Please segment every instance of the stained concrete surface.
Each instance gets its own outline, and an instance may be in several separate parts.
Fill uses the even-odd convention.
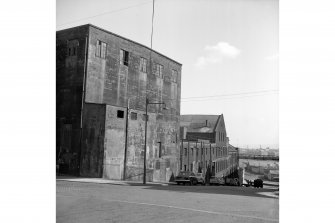
[[[266,191],[266,189],[247,188],[235,187],[213,186],[203,187],[205,186],[149,185],[146,186],[137,184],[129,185],[123,185],[101,184],[57,181],[57,222],[190,222],[278,222],[279,216],[279,200],[276,198],[266,197],[257,193],[261,191]]]

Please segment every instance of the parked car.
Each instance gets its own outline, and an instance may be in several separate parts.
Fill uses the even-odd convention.
[[[203,173],[196,173],[195,176],[197,178],[197,182],[203,184],[201,185],[205,185],[205,179]]]
[[[226,180],[226,184],[232,186],[239,186],[240,185],[239,182],[238,178],[227,178]]]
[[[242,186],[248,187],[252,186],[252,182],[253,184],[252,180],[245,179],[243,182]]]
[[[210,185],[224,185],[225,183],[222,177],[218,177],[212,176],[210,179]]]
[[[253,186],[257,188],[260,188],[258,187],[263,188],[263,180],[261,179],[256,179],[255,181],[254,179],[254,183]]]
[[[181,171],[177,177],[176,176],[175,181],[178,185],[182,183],[182,184],[186,185],[184,184],[196,185],[198,182],[196,177],[194,173],[190,171]]]
[[[272,181],[279,182],[279,177],[274,177],[273,176]]]

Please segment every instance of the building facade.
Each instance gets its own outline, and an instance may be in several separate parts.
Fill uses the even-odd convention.
[[[181,163],[181,170],[189,170],[189,171],[206,173],[209,167],[212,175],[219,177],[228,177],[238,170],[238,160],[236,155],[233,151],[233,147],[229,143],[229,139],[227,135],[223,115],[182,115],[180,125],[181,130],[180,132],[182,141],[181,146],[181,155],[180,159]]]
[[[180,114],[181,64],[145,46],[95,26],[89,24],[59,31],[56,34],[56,125],[56,141],[57,157],[61,157],[65,153],[71,156],[68,169],[68,173],[91,177],[101,177],[109,179],[142,180],[143,174],[145,131],[145,120],[147,119],[147,150],[146,158],[147,168],[146,173],[147,181],[168,181],[179,168],[179,128]],[[146,100],[150,103],[165,103],[165,107],[161,104],[146,104]],[[148,110],[148,117],[145,116],[146,105]]]

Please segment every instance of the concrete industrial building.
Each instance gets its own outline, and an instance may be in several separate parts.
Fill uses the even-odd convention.
[[[145,121],[146,99],[150,102],[164,102],[168,110],[163,109],[163,105],[148,104],[147,155],[147,181],[167,181],[180,170],[179,152],[180,93],[181,89],[181,64],[145,46],[95,26],[88,24],[56,32],[56,127],[56,141],[57,157],[68,154],[68,173],[89,177],[101,177],[109,179],[123,179],[124,169],[124,162],[126,166],[125,180],[142,180],[143,176]]]
[[[180,122],[180,132],[182,141],[181,148],[181,158],[180,156],[182,170],[189,170],[195,172],[201,172],[205,173],[209,166],[212,174],[219,177],[225,177],[229,176],[237,171],[238,167],[238,150],[229,144],[229,139],[227,136],[223,114],[219,115],[181,115]]]

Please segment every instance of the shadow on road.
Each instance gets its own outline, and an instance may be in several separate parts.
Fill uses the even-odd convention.
[[[248,187],[226,186],[199,186],[201,185],[195,186],[183,186],[171,184],[169,185],[150,185],[144,186],[143,190],[144,189],[153,190],[169,191],[173,191],[183,193],[197,193],[218,194],[227,195],[250,196],[257,197],[272,198],[273,200],[273,197],[271,197],[265,196],[257,193],[262,192],[267,192],[274,193],[278,191],[280,189],[276,188],[258,188]],[[127,185],[132,186],[143,186],[143,184],[134,183],[134,184],[130,183]]]

